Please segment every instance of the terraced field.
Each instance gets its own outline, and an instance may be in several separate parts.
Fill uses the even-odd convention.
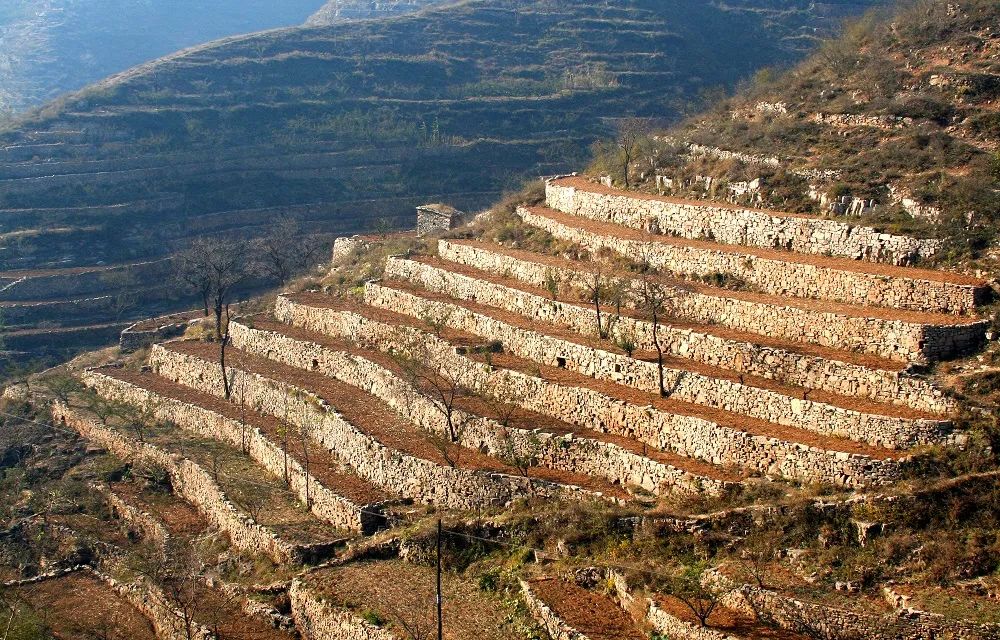
[[[278,30],[199,46],[126,71],[30,113],[8,125],[0,136],[0,270],[66,269],[147,262],[167,257],[196,235],[262,235],[282,216],[294,217],[313,233],[347,234],[380,225],[412,228],[414,206],[443,201],[465,211],[481,208],[527,177],[555,173],[583,163],[589,143],[610,133],[617,118],[633,115],[670,121],[692,107],[708,87],[731,86],[760,67],[793,61],[844,15],[867,6],[865,1],[824,5],[796,0],[781,0],[767,6],[637,0],[614,4],[529,2],[516,5],[478,0],[391,19],[362,21],[352,24]],[[112,322],[113,308],[99,311],[88,301],[86,311],[51,310],[65,324]],[[139,289],[161,281],[138,274]],[[138,307],[152,313],[152,301],[142,300]],[[31,315],[18,308],[11,316]]]

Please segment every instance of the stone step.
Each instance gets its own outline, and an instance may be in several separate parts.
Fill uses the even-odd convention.
[[[884,233],[870,227],[813,216],[742,207],[726,203],[682,199],[621,190],[605,186],[578,176],[564,176],[546,180],[546,203],[549,207],[574,216],[687,239],[705,239],[724,244],[747,246],[902,265],[913,264],[934,255],[940,250],[941,241]]]
[[[508,353],[483,353],[480,348],[490,342],[482,337],[445,328],[439,335],[431,335],[419,320],[390,311],[344,302],[318,293],[278,297],[275,314],[287,324],[336,339],[354,339],[385,353],[401,353],[422,340],[425,347],[468,368],[475,389],[541,414],[594,431],[614,434],[687,457],[702,460],[723,468],[741,467],[750,473],[851,486],[876,482],[894,476],[896,464],[883,449],[877,457],[866,454],[879,452],[855,442],[773,424],[719,410],[654,395],[564,369],[537,364]]]
[[[984,281],[954,273],[854,261],[842,258],[800,254],[752,247],[740,247],[703,240],[676,238],[577,217],[544,207],[521,207],[516,211],[525,223],[548,232],[558,239],[578,244],[593,253],[610,251],[664,273],[698,278],[723,277],[735,280],[757,292],[799,298],[814,298],[859,305],[885,307],[935,313],[970,314],[989,299],[990,289]]]
[[[227,535],[234,547],[249,553],[267,556],[277,563],[315,563],[328,558],[344,539],[331,535],[330,527],[301,512],[295,497],[282,485],[276,482],[267,483],[257,477],[252,484],[254,494],[265,496],[265,507],[256,518],[248,508],[238,507],[239,501],[230,491],[248,489],[246,478],[231,476],[229,462],[239,459],[241,454],[228,450],[215,440],[209,443],[178,431],[173,439],[157,438],[155,442],[138,440],[122,428],[103,424],[84,410],[58,402],[53,405],[53,418],[57,423],[77,431],[85,438],[103,447],[123,460],[156,465],[164,469],[170,477],[172,488],[177,494],[197,508],[213,526]],[[221,467],[218,472],[211,470],[201,458],[212,455],[214,450]],[[148,432],[145,438],[152,440]]]
[[[823,434],[840,436],[882,447],[905,447],[917,443],[941,441],[949,426],[947,422],[911,409],[829,394],[825,392],[796,389],[748,376],[739,377],[725,371],[675,358],[664,358],[663,385],[669,397]],[[389,309],[421,319],[433,318],[435,322],[498,341],[512,353],[541,364],[565,368],[648,392],[659,392],[659,371],[654,354],[638,353],[629,356],[621,348],[553,325],[541,326],[517,314],[473,302],[463,301],[397,281],[365,285],[365,302],[373,306]]]
[[[746,375],[758,377],[805,389],[817,389],[844,396],[861,396],[876,402],[923,409],[944,414],[954,408],[944,394],[924,379],[903,375],[903,364],[827,348],[809,347],[760,335],[729,331],[711,325],[679,324],[668,317],[657,322],[657,341],[668,355]],[[407,280],[431,291],[504,309],[543,323],[553,323],[599,339],[598,316],[594,305],[565,298],[554,300],[546,290],[466,266],[432,257],[420,256],[409,259],[389,258],[384,277]],[[639,351],[654,351],[653,325],[629,298],[618,312],[607,300],[602,301],[601,325],[605,340],[621,346],[627,340]],[[603,275],[593,275],[601,278],[601,287],[608,287]]]
[[[460,509],[501,508],[518,497],[531,495],[588,498],[605,496],[616,501],[629,498],[626,493],[606,483],[564,473],[537,473],[531,479],[513,475],[514,469],[497,459],[440,439],[389,411],[379,398],[319,373],[293,367],[228,348],[227,367],[237,386],[244,385],[260,411],[288,422],[310,425],[311,436],[364,480],[392,494],[430,504]],[[214,395],[223,395],[223,384],[218,361],[217,345],[189,342],[175,342],[152,347],[150,363],[158,373],[180,384]],[[549,480],[557,476],[561,483]]]
[[[814,300],[797,300],[786,297],[723,288],[694,281],[655,275],[650,278],[662,287],[671,300],[669,311],[676,320],[721,327],[756,335],[766,326],[768,336],[791,342],[834,348],[904,363],[941,360],[968,352],[981,344],[988,324],[987,320],[972,321],[949,314],[934,314]],[[522,250],[476,240],[439,240],[438,253],[440,258],[544,288],[554,286],[577,293],[586,291],[596,267],[593,263]],[[641,281],[635,273],[607,264],[601,266],[609,285],[620,286],[636,295],[641,291]]]
[[[243,451],[273,477],[283,479],[315,516],[342,530],[369,534],[386,524],[382,512],[391,502],[385,492],[342,470],[341,466],[329,453],[316,447],[305,449],[299,437],[286,438],[288,426],[275,418],[254,411],[243,389],[239,389],[231,402],[184,387],[150,372],[138,372],[121,368],[105,368],[86,372],[84,378],[88,385],[107,398],[137,407],[151,407],[157,419],[170,422],[188,431],[224,442]],[[282,439],[288,439],[286,448],[281,445]]]
[[[291,325],[254,319],[251,327],[234,321],[231,330],[233,345],[251,354],[262,355],[292,366],[314,370],[375,395],[395,411],[433,433],[448,433],[444,402],[458,385],[462,390],[454,395],[452,423],[461,426],[461,444],[501,459],[518,457],[533,460],[532,465],[603,479],[620,486],[636,486],[658,495],[673,492],[706,492],[717,495],[733,489],[742,476],[671,453],[660,452],[632,439],[583,428],[479,392],[480,386],[474,386],[478,368],[448,350],[423,350],[407,355],[422,362],[417,370],[400,360],[381,351],[363,348],[348,339],[337,339]]]

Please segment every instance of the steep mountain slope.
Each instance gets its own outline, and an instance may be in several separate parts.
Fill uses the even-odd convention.
[[[670,120],[689,108],[707,88],[734,84],[762,66],[784,64],[803,55],[820,31],[833,28],[841,12],[860,9],[858,3],[830,5],[821,11],[803,0],[779,0],[763,11],[759,6],[682,1],[636,0],[616,4],[538,0],[514,5],[496,0],[476,0],[393,19],[361,21],[341,26],[289,29],[230,39],[185,51],[116,76],[28,115],[0,138],[0,268],[12,270],[142,262],[166,256],[192,236],[223,232],[264,233],[280,214],[298,217],[314,232],[356,232],[383,218],[394,225],[412,225],[413,206],[435,200],[470,209],[485,205],[526,176],[559,172],[580,165],[592,140],[607,134],[615,117],[634,114]]]
[[[0,116],[5,110],[17,112],[38,105],[62,93],[80,88],[103,77],[183,48],[225,36],[299,24],[321,4],[321,0],[285,0],[278,2],[263,0],[174,0],[168,2],[151,2],[140,0],[5,0],[0,7]]]
[[[967,0],[960,2],[918,2],[891,19],[872,15],[852,26],[842,38],[828,42],[813,56],[787,74],[760,73],[757,82],[736,96],[660,137],[657,166],[648,172],[646,189],[657,189],[651,177],[660,174],[659,189],[685,195],[697,194],[754,205],[830,215],[854,215],[864,220],[939,235],[950,241],[952,258],[979,254],[991,243],[1000,214],[1000,32],[1000,4],[987,0]],[[620,173],[613,153],[595,169]]]

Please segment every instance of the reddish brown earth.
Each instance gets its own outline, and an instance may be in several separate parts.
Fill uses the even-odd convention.
[[[805,636],[785,630],[773,628],[762,624],[749,615],[721,606],[717,606],[707,620],[707,625],[710,629],[742,638],[765,640],[807,640]],[[655,598],[658,607],[683,621],[696,626],[701,624],[690,608],[677,598],[667,595],[660,595]]]
[[[151,623],[137,610],[121,598],[105,583],[86,571],[79,572],[19,588],[18,595],[27,601],[56,637],[65,639],[99,637],[91,634],[95,632],[106,632],[109,640],[156,640]]]
[[[529,581],[530,588],[560,619],[577,631],[594,640],[645,640],[649,637],[639,629],[632,618],[613,601],[610,597],[587,590],[568,582],[554,578],[541,578]]]
[[[132,482],[122,482],[111,485],[111,491],[128,504],[152,515],[161,522],[172,536],[180,537],[197,535],[207,529],[208,523],[204,518],[194,507],[171,494],[161,493],[155,494],[148,491],[143,491]]]

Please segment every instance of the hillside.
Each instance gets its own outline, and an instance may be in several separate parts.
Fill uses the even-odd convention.
[[[693,107],[712,86],[731,86],[763,66],[785,64],[800,57],[847,12],[860,10],[862,3],[818,5],[800,0],[778,0],[766,6],[637,0],[617,4],[539,1],[513,5],[493,0],[477,0],[397,18],[354,22],[350,25],[279,30],[196,47],[112,77],[25,116],[0,137],[0,266],[12,282],[41,269],[135,264],[167,256],[191,236],[237,231],[244,235],[262,234],[279,215],[297,216],[315,233],[365,230],[381,219],[394,226],[411,226],[414,205],[443,201],[462,209],[478,209],[527,177],[560,172],[585,162],[589,143],[606,134],[615,116],[640,115],[672,120]],[[70,313],[57,315],[59,324],[74,322]]]
[[[995,238],[1000,212],[1000,32],[1000,4],[987,0],[952,3],[917,2],[891,20],[872,15],[852,25],[844,37],[826,42],[816,54],[787,73],[762,72],[734,97],[658,136],[656,168],[646,169],[644,190],[703,196],[751,205],[853,218],[895,229],[908,229],[945,238],[951,250],[941,255],[955,259],[982,257]],[[594,170],[614,172],[620,182],[621,170],[611,153]],[[658,187],[653,176],[662,176]]]
[[[21,112],[114,73],[187,47],[226,36],[300,24],[322,4],[322,0],[285,0],[281,2],[258,0],[175,0],[168,2],[145,2],[141,0],[5,0],[0,9],[0,121],[9,112]]]
[[[383,18],[410,13],[437,4],[443,4],[448,0],[328,0],[328,2],[315,12],[305,23],[309,26],[322,26],[348,20]]]

